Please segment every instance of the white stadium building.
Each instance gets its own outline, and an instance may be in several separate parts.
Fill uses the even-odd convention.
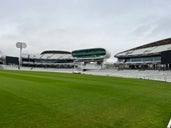
[[[155,69],[171,69],[171,38],[167,38],[169,39],[166,39],[150,43],[137,47],[121,52],[116,54],[114,57],[118,58],[117,64],[118,68],[123,69]]]
[[[44,51],[40,54],[39,55],[25,54],[22,55],[22,64],[23,66],[34,67],[43,67],[52,68],[50,67],[57,68],[73,68],[74,66],[73,61],[74,61],[72,56],[71,53],[72,52],[64,51],[50,50],[48,51]]]

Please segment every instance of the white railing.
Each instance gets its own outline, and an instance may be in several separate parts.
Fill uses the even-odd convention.
[[[171,128],[171,118],[168,124],[167,128]]]

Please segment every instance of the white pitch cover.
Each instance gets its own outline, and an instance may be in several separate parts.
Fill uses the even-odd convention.
[[[167,128],[171,128],[171,118],[168,124]]]

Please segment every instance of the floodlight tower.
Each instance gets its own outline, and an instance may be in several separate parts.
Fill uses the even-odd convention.
[[[17,42],[16,45],[17,48],[20,48],[20,52],[19,63],[19,70],[21,66],[21,61],[22,61],[21,57],[22,53],[22,49],[27,47],[26,43],[22,42]]]

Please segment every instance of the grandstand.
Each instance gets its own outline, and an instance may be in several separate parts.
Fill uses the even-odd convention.
[[[67,51],[62,51],[50,50],[48,51],[44,51],[40,54],[39,55],[25,54],[22,55],[22,64],[23,66],[34,67],[39,67],[56,68],[72,68],[74,67],[73,58],[71,55],[71,53]]]
[[[103,65],[104,60],[108,59],[110,56],[110,54],[106,49],[102,48],[92,48],[88,49],[84,49],[72,51],[72,57],[73,55],[75,62],[74,60],[76,67],[77,67],[84,70],[89,69],[100,69],[104,66]]]
[[[154,42],[137,47],[121,52],[116,54],[114,57],[118,58],[117,65],[119,69],[127,68],[128,69],[157,69],[161,70],[160,69],[164,70],[171,69],[171,38],[167,38],[169,39],[166,39]]]

